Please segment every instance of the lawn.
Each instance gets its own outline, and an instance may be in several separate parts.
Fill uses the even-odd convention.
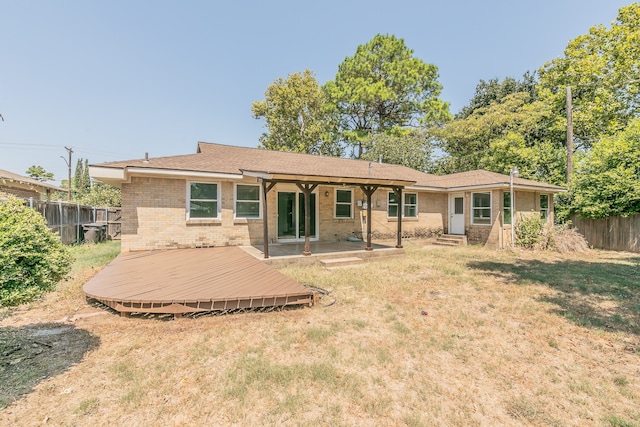
[[[32,337],[22,345],[36,346],[42,351],[30,359],[15,361],[20,350],[0,350],[0,390],[6,402],[0,413],[0,425],[28,425],[46,423],[53,425],[305,425],[510,426],[514,425],[597,426],[640,426],[640,254],[593,251],[579,254],[493,252],[479,248],[432,248],[418,241],[406,246],[407,257],[371,262],[364,266],[328,271],[318,267],[292,267],[281,270],[300,282],[331,291],[314,307],[271,312],[199,317],[174,320],[141,317],[125,318],[85,302],[80,287],[115,251],[100,245],[79,247],[73,277],[41,301],[1,313],[0,332],[6,336]],[[11,376],[15,388],[6,387],[6,377],[24,364],[49,355],[45,365],[54,368],[23,377],[20,397],[16,392],[21,380]]]

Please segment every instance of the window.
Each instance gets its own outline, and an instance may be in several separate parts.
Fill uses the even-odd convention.
[[[511,219],[511,211],[512,213],[511,204],[511,193],[509,192],[504,192],[503,195],[503,219],[504,217],[503,224],[508,225],[512,224]]]
[[[472,223],[475,225],[491,225],[491,193],[472,193]]]
[[[388,205],[387,203],[388,211],[388,217],[397,217],[398,215],[398,200],[397,195],[393,192],[389,192],[388,195]]]
[[[541,216],[545,221],[548,220],[549,206],[549,195],[547,194],[541,194],[540,197],[540,214]]]
[[[256,185],[246,185],[236,184],[235,205],[235,217],[240,218],[259,219],[261,216],[260,187]]]
[[[413,217],[413,218],[417,217],[417,193],[404,193],[404,217]]]
[[[464,213],[464,198],[462,197],[455,197],[454,200],[454,214],[459,215],[463,215]]]
[[[337,189],[335,195],[335,218],[352,218],[352,205],[353,207],[352,198],[352,190],[347,190]]]
[[[412,217],[414,218],[418,216],[417,201],[417,193],[404,193],[403,196],[404,202],[404,206],[403,217]],[[398,217],[398,200],[397,195],[393,192],[388,192],[388,217]]]
[[[188,219],[198,219],[202,218],[211,219],[218,219],[219,198],[218,184],[212,183],[202,183],[190,182],[188,189]]]

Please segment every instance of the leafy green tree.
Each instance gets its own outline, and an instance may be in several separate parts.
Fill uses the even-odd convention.
[[[98,207],[121,207],[121,191],[120,189],[98,181],[94,181],[89,191],[76,199],[76,202],[84,205]]]
[[[28,176],[39,181],[45,182],[54,180],[54,173],[48,172],[41,166],[32,165],[32,166],[28,168],[26,172]]]
[[[91,180],[89,172],[89,163],[88,159],[85,159],[84,162],[82,182],[84,187],[85,191],[89,190],[91,186]]]
[[[74,201],[81,198],[85,195],[90,191],[91,185],[88,168],[88,160],[83,160],[82,158],[78,158],[76,166],[75,173],[72,179],[73,189],[72,187]]]
[[[365,160],[376,161],[381,159],[385,163],[396,164],[405,166],[425,172],[433,168],[432,153],[432,146],[425,131],[410,130],[401,132],[397,135],[385,133],[386,134],[374,134],[370,135],[363,140],[362,144],[365,149],[361,159]]]
[[[590,218],[603,218],[616,215],[625,216],[640,212],[640,119],[634,119],[625,130],[612,137],[607,137],[598,142],[594,142],[591,151],[587,153],[585,157],[578,162],[575,175],[571,182],[570,189],[572,196],[572,207],[580,216]]]
[[[439,145],[448,154],[440,163],[440,172],[449,173],[479,169],[485,169],[496,172],[508,174],[512,167],[517,166],[520,170],[520,177],[556,184],[564,183],[566,156],[561,146],[545,138],[544,126],[551,114],[547,104],[539,101],[531,101],[529,92],[519,92],[508,95],[486,107],[478,107],[467,117],[454,120],[443,127],[431,130]]]
[[[260,137],[261,146],[265,148],[275,150],[338,156],[342,155],[342,148],[335,138],[335,123],[333,110],[322,87],[318,85],[314,74],[309,69],[302,72],[291,74],[285,79],[279,78],[267,88],[264,100],[253,102],[252,107],[253,117],[257,119],[265,118],[265,127],[269,130]]]
[[[535,73],[526,72],[521,81],[508,77],[501,81],[496,78],[490,79],[489,81],[481,80],[476,87],[475,93],[468,105],[462,108],[460,112],[455,115],[455,119],[464,119],[470,115],[479,108],[489,107],[493,102],[499,102],[508,95],[520,92],[525,92],[529,93],[531,102],[537,100],[537,91],[536,86],[537,82]]]
[[[334,81],[328,82],[325,86],[332,102],[336,106],[340,119],[341,136],[343,140],[357,149],[356,157],[360,157],[363,152],[362,141],[370,134],[383,133],[404,127],[430,125],[442,123],[450,119],[448,104],[439,99],[442,86],[437,80],[438,71],[436,66],[425,62],[413,56],[413,51],[406,46],[403,39],[399,39],[392,35],[382,35],[378,34],[369,42],[357,47],[355,55],[347,58],[340,64]]]
[[[620,9],[617,18],[608,29],[601,25],[592,27],[587,34],[578,37],[570,42],[564,52],[564,56],[553,60],[543,66],[540,71],[539,97],[551,105],[556,114],[551,124],[559,142],[566,138],[566,87],[571,86],[573,103],[573,130],[576,147],[587,149],[602,136],[612,135],[623,129],[632,118],[640,116],[640,68],[638,60],[640,56],[640,3],[634,3]]]
[[[34,210],[26,207],[22,201],[12,196],[0,193],[0,307],[17,305],[34,299],[53,288],[71,269],[72,257],[69,251],[60,241],[59,237],[49,230],[43,217]]]

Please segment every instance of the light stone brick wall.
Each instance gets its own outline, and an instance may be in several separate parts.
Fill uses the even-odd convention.
[[[234,219],[234,182],[219,181],[221,195],[221,214],[218,220],[186,220],[187,179],[133,177],[130,183],[122,185],[122,251],[129,251],[174,248],[237,245],[263,245],[263,220]],[[352,236],[366,238],[366,211],[356,201],[367,201],[360,187],[343,187],[353,189],[353,219],[335,218],[335,186],[319,186],[316,191],[318,209],[319,241],[343,241]],[[443,194],[422,192],[418,196],[418,219],[403,219],[403,236],[421,236],[428,233],[442,232],[443,218],[447,197]],[[387,217],[387,189],[378,189],[372,197],[373,235],[378,238],[396,237],[397,219]],[[277,191],[298,191],[294,185],[278,184],[267,195],[269,242],[277,242]]]
[[[491,249],[498,249],[508,247],[511,243],[511,225],[505,225],[503,215],[504,201],[503,197],[505,190],[492,190],[492,222],[491,226],[471,225],[471,196],[465,198],[467,212],[466,229],[469,243],[474,244],[482,244]],[[516,222],[521,219],[532,213],[540,211],[540,194],[548,194],[544,193],[529,191],[517,191],[515,194]],[[553,223],[553,197],[549,193],[549,222]]]
[[[359,187],[344,187],[353,189],[354,199],[353,219],[341,219],[335,218],[335,187],[321,185],[319,193],[321,202],[320,207],[320,239],[324,241],[333,241],[344,240],[349,237],[366,238],[367,226],[367,211],[363,208],[367,198]],[[446,195],[435,193],[405,191],[411,193],[418,193],[418,218],[404,218],[402,223],[403,237],[429,237],[443,230],[443,209],[446,209]],[[397,218],[389,218],[387,213],[389,188],[380,188],[372,195],[372,234],[374,238],[395,238],[397,234]],[[359,207],[358,201],[362,202]]]
[[[234,181],[218,181],[221,197],[221,218],[214,220],[186,220],[187,179],[133,177],[131,183],[122,185],[122,251],[127,251],[174,248],[239,245],[263,245],[263,219],[234,219]],[[357,201],[367,201],[360,187],[340,187],[321,185],[316,190],[318,209],[319,241],[343,241],[350,237],[366,238],[366,211]],[[418,192],[418,217],[403,219],[403,237],[430,237],[448,228],[448,194],[425,192]],[[492,190],[492,224],[488,226],[471,225],[471,192],[465,192],[465,228],[468,241],[473,244],[484,244],[491,248],[500,248],[510,242],[510,226],[503,226],[503,190]],[[388,218],[387,209],[389,188],[379,188],[372,197],[372,233],[374,238],[395,238],[397,234],[397,218]],[[277,242],[277,191],[298,191],[294,184],[278,184],[267,194],[269,242]],[[351,188],[353,192],[353,218],[335,218],[335,188]],[[539,192],[517,192],[516,207],[519,213],[539,211]],[[550,197],[550,216],[552,221],[554,199]],[[255,180],[247,179],[243,183],[256,184]],[[416,191],[406,190],[402,193],[411,193]]]
[[[133,177],[131,183],[122,185],[122,251],[128,251],[173,248],[180,248],[253,244],[263,242],[262,220],[234,219],[234,182],[218,182],[221,193],[221,209],[220,218],[215,220],[187,220],[186,213],[187,179],[151,178]]]
[[[437,233],[442,233],[444,228],[444,219],[447,209],[447,194],[426,192],[420,192],[404,189],[402,194],[411,193],[418,193],[418,214],[417,218],[403,218],[402,225],[402,231],[403,237],[431,237]],[[384,238],[395,238],[397,235],[397,218],[388,218],[388,193],[392,190],[385,188],[381,188],[376,191],[373,196],[373,213],[372,232],[374,236]],[[363,229],[366,234],[366,228]]]

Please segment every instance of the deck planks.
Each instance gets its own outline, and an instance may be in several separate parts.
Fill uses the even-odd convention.
[[[87,297],[96,299],[117,310],[131,312],[180,313],[213,310],[233,304],[240,306],[269,306],[312,303],[313,292],[237,247],[219,247],[221,248],[178,249],[120,254],[115,260],[84,285],[83,289]]]

